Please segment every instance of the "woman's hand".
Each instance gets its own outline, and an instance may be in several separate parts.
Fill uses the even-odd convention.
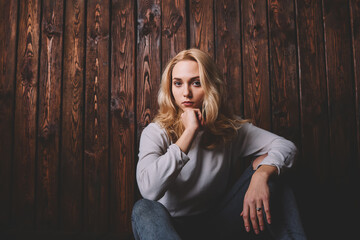
[[[181,115],[181,120],[185,128],[186,129],[197,130],[201,127],[200,126],[204,124],[202,116],[200,109],[186,109]]]
[[[241,214],[243,218],[246,231],[249,232],[250,230],[250,226],[252,226],[255,233],[258,234],[260,229],[262,232],[265,228],[264,225],[263,208],[265,213],[266,219],[269,224],[271,223],[271,218],[269,202],[270,197],[269,188],[267,183],[270,177],[277,172],[277,168],[273,166],[266,165],[262,165],[253,175],[248,189],[244,197],[243,210]],[[258,167],[256,166],[268,155],[264,155],[259,157],[255,160],[253,164],[254,168]]]
[[[192,142],[196,135],[198,130],[199,130],[200,126],[204,124],[204,121],[202,117],[201,111],[198,109],[186,109],[181,115],[181,120],[185,128],[184,132],[182,134],[176,143],[182,151],[186,154],[187,154],[191,146]]]

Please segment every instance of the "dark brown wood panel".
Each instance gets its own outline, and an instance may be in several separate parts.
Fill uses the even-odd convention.
[[[295,19],[294,4],[293,0],[286,0],[282,1],[274,0],[268,0],[268,17],[270,50],[270,71],[272,114],[272,130],[276,133],[293,141],[300,148],[299,111],[299,102],[297,70],[296,39]]]
[[[157,111],[158,106],[157,101],[157,95],[160,83],[161,73],[161,55],[159,48],[161,45],[161,8],[159,0],[152,0],[148,1],[142,0],[138,0],[137,5],[138,9],[137,50],[137,116],[137,132],[139,137],[143,128],[149,124],[152,120]]]
[[[352,40],[353,61],[354,69],[355,91],[355,110],[357,126],[357,149],[358,153],[357,157],[358,161],[355,163],[358,169],[360,169],[360,0],[350,0],[350,12],[351,18]]]
[[[300,106],[302,138],[307,140],[302,142],[302,165],[313,165],[319,179],[325,179],[328,172],[329,146],[328,119],[327,96],[327,87],[325,67],[325,61],[324,48],[322,44],[324,41],[322,19],[322,7],[321,0],[306,3],[302,1],[297,1],[297,22],[298,44],[298,60],[300,95]]]
[[[162,70],[165,69],[167,62],[179,52],[187,48],[187,35],[186,33],[187,29],[186,5],[186,1],[166,0],[161,0],[162,15],[161,19],[162,23],[161,27],[162,37],[161,47],[162,57]]]
[[[14,117],[15,90],[16,50],[17,21],[18,3],[16,0],[9,1],[0,1],[0,9],[2,9],[0,15],[0,20],[3,24],[0,25],[0,134],[0,154],[1,158],[0,165],[0,225],[7,225],[10,219],[11,201],[11,181],[12,157]]]
[[[65,3],[64,50],[62,96],[62,116],[61,139],[60,182],[60,206],[59,210],[60,218],[59,229],[63,231],[69,232],[82,230],[83,216],[82,218],[83,194],[83,137],[84,119],[83,115],[84,109],[84,84],[85,52],[85,0],[80,0],[76,1],[68,0]]]
[[[330,166],[330,173],[332,177],[347,179],[350,166],[356,162],[354,156],[357,156],[356,144],[356,123],[354,87],[352,64],[352,53],[349,12],[349,7],[348,2],[339,0],[335,1],[323,0],[324,27],[325,39],[326,65],[328,88],[329,120],[330,134],[330,158],[328,162]],[[338,19],[344,19],[341,21]]]
[[[216,62],[220,69],[224,77],[227,87],[228,96],[227,97],[227,102],[235,114],[239,116],[243,116],[243,98],[242,89],[241,56],[240,14],[239,1],[234,0],[220,0],[216,1],[215,10],[215,27]]]
[[[250,1],[242,1],[242,18],[243,40],[242,44],[243,48],[243,58],[244,104],[244,111],[245,117],[250,119],[258,126],[271,131],[271,110],[270,87],[269,75],[268,34],[266,3],[265,1],[260,1],[252,0]]]
[[[125,1],[121,0],[112,1],[111,10],[111,81],[110,144],[110,168],[111,180],[110,184],[111,188],[110,203],[110,224],[112,232],[131,233],[131,212],[134,201],[135,177],[135,122],[135,44],[134,1],[129,0]]]
[[[58,170],[59,162],[60,118],[62,64],[63,10],[63,1],[49,1],[43,1],[42,10],[42,24],[39,81],[39,90],[38,131],[38,143],[37,176],[36,207],[37,229],[46,230],[56,230],[58,223],[58,193],[59,177]]]
[[[84,163],[84,230],[91,232],[106,232],[109,228],[109,152],[109,77],[109,16],[109,0],[100,1],[87,1],[87,23],[86,46],[86,65],[85,100],[85,112]]]
[[[40,21],[41,1],[37,0],[29,0],[25,1],[20,1],[19,12],[18,44],[17,57],[16,84],[15,124],[14,135],[14,150],[13,173],[12,220],[19,229],[33,229],[35,225],[35,199],[36,137],[36,125],[37,103],[38,81],[39,40],[40,34]]]
[[[213,1],[195,0],[190,0],[189,12],[190,16],[190,47],[194,47],[202,50],[206,52],[211,56],[215,58],[214,39],[214,17],[213,10],[214,12],[213,5],[214,7]]]

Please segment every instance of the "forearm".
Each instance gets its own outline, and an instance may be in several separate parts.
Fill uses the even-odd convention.
[[[178,145],[182,152],[183,152],[186,154],[189,152],[192,142],[196,135],[197,131],[196,129],[185,129],[185,130],[181,136],[180,137],[175,144]]]
[[[262,165],[255,171],[254,175],[256,178],[260,178],[266,181],[268,181],[271,177],[276,176],[277,176],[278,171],[277,167],[269,165]]]
[[[137,180],[140,191],[144,198],[152,200],[156,200],[160,199],[167,190],[189,159],[179,148],[176,144],[170,145],[165,154],[161,155],[155,154],[145,154],[145,156],[140,155],[140,156],[137,168]]]

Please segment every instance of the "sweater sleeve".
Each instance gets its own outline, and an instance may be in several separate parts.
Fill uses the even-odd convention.
[[[171,184],[176,178],[184,166],[189,161],[189,157],[184,153],[181,150],[176,144],[170,144],[166,132],[155,123],[150,123],[143,131],[140,138],[139,155],[139,160],[137,166],[136,177],[140,192],[144,198],[151,200],[159,200],[166,192]]]
[[[257,127],[250,123],[245,123],[239,130],[235,149],[236,149],[238,157],[244,157],[252,155],[257,156],[262,155],[267,153],[269,155],[259,164],[258,168],[262,165],[269,165],[276,166],[278,170],[278,175],[283,170],[292,166],[294,162],[297,151],[296,146],[291,141],[260,128]]]

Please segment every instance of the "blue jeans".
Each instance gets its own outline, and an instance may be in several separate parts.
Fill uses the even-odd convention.
[[[277,179],[269,182],[270,194],[270,207],[272,219],[272,223],[268,225],[264,219],[267,229],[256,236],[254,233],[247,233],[245,230],[243,220],[240,214],[242,211],[244,197],[247,190],[254,171],[251,166],[249,166],[222,200],[217,207],[206,213],[194,216],[176,217],[171,217],[166,208],[159,202],[141,199],[134,204],[132,215],[132,226],[135,239],[150,240],[155,239],[160,240],[164,239],[168,240],[177,239],[267,239],[277,239],[285,240],[289,239],[300,240],[306,239],[301,222],[294,195],[290,187]]]

